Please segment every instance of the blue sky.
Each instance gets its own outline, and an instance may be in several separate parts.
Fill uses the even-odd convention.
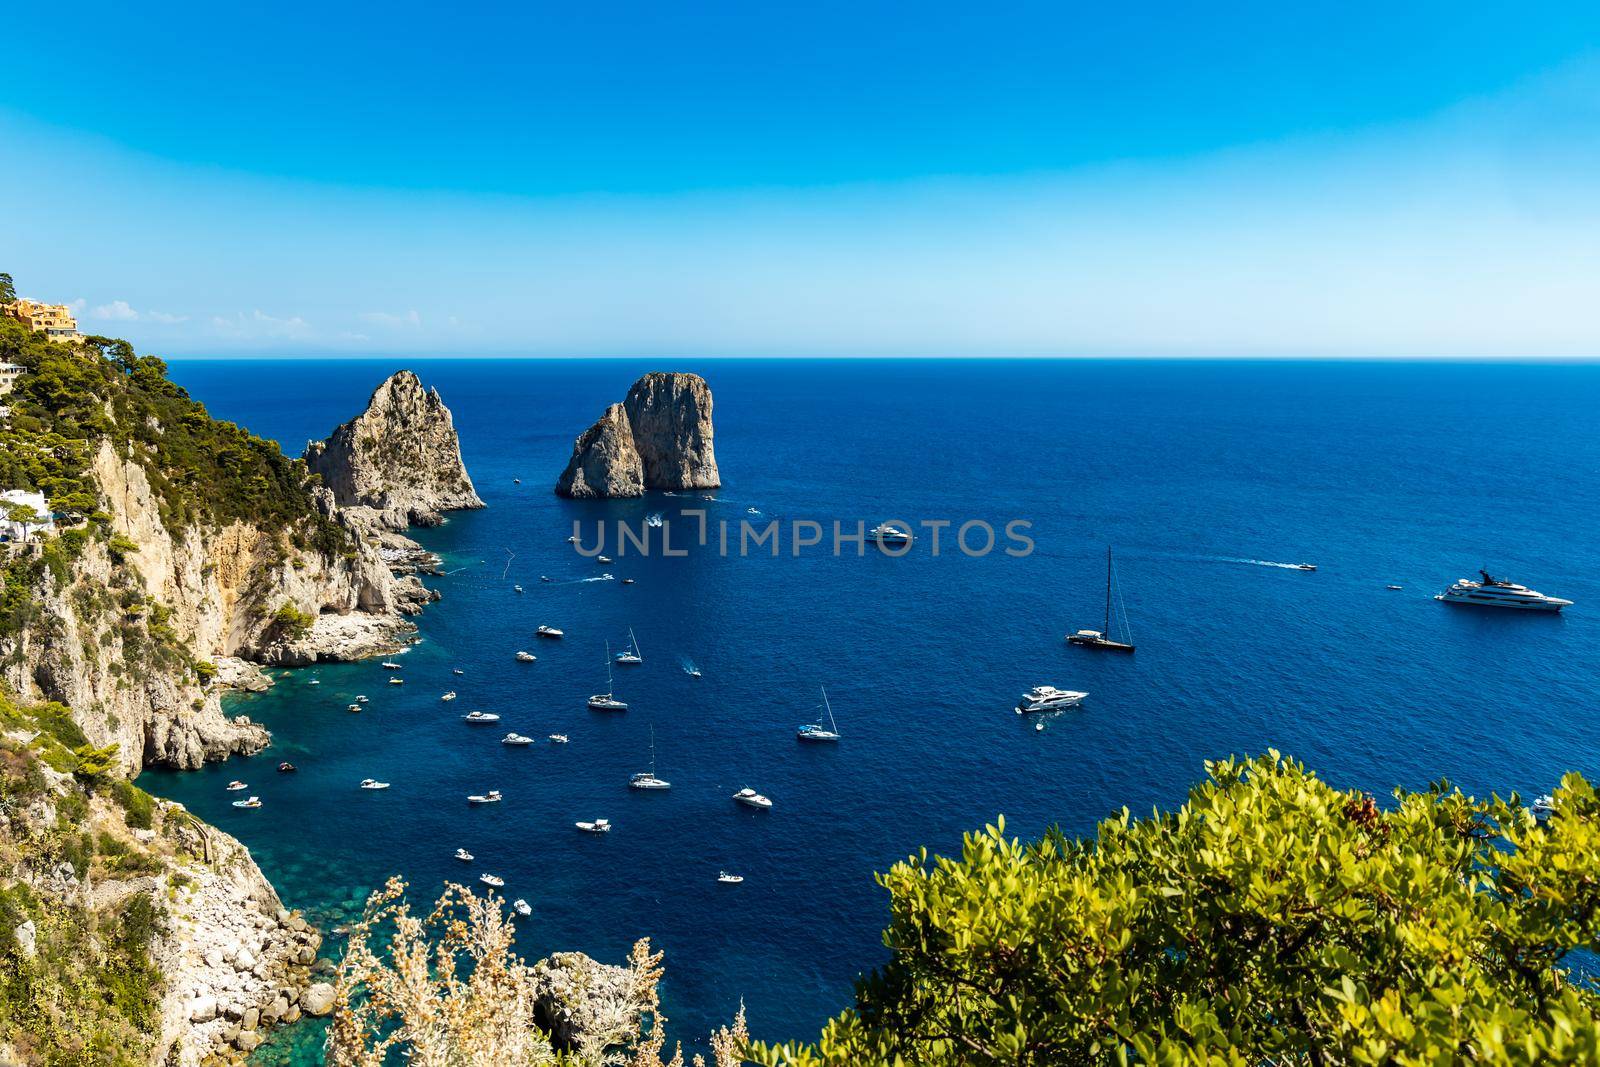
[[[28,296],[80,303],[82,324],[164,354],[791,355],[1600,356],[1600,28],[1594,5],[1008,5],[748,4],[313,7],[308,5],[75,5],[70,16],[30,20],[26,43],[12,37],[0,92],[0,262]]]

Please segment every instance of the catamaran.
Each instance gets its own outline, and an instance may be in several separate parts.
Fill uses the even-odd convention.
[[[611,657],[609,649],[609,641],[606,646],[607,653],[606,658],[608,681],[607,691],[603,694],[591,695],[587,703],[590,709],[602,711],[625,711],[629,709],[626,703],[616,699],[613,694],[614,684],[611,666]]]
[[[829,719],[829,726],[825,729],[820,722],[801,726],[797,731],[797,738],[803,741],[818,742],[836,742],[840,740],[840,736],[824,687],[821,691],[826,711]]]
[[[653,724],[650,730],[650,771],[633,774],[629,780],[629,788],[644,790],[665,790],[671,788],[671,783],[656,776],[655,771],[655,758]]]
[[[630,647],[616,655],[615,662],[619,664],[634,665],[641,664],[643,660],[636,638],[632,629],[630,627]]]
[[[1107,572],[1104,629],[1100,631],[1084,629],[1067,636],[1067,642],[1078,646],[1132,653],[1135,649],[1127,621],[1126,610],[1119,589],[1115,589],[1115,576],[1111,547],[1107,547]],[[1120,610],[1122,626],[1122,635],[1128,639],[1120,642],[1113,637],[1113,594],[1115,590],[1115,603]]]

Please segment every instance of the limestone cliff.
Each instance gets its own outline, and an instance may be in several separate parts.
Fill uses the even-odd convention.
[[[558,481],[556,490],[559,495],[575,498],[608,498],[641,496],[644,488],[644,468],[633,439],[629,418],[623,404],[612,404],[600,419],[577,439],[572,459]]]
[[[326,441],[309,444],[303,457],[310,472],[319,475],[339,507],[369,509],[374,521],[394,531],[410,525],[437,525],[442,511],[484,507],[463,464],[451,414],[436,390],[425,390],[415,373],[402,369],[378,386],[362,414],[338,427]]]
[[[557,494],[575,498],[640,496],[646,490],[714,489],[721,485],[714,453],[711,392],[704,379],[695,374],[652,372],[639,379],[631,388],[623,404],[610,406],[600,420],[577,438],[571,460],[555,486]]]

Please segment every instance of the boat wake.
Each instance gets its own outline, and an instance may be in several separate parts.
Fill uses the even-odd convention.
[[[1271,561],[1249,558],[1211,556],[1205,558],[1215,561],[1239,564],[1299,570],[1304,569],[1304,565],[1295,563]]]
[[[679,660],[681,668],[685,673],[694,676],[700,676],[700,670],[691,658],[685,656],[680,656]]]

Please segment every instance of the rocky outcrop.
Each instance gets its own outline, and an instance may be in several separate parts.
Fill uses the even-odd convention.
[[[704,379],[695,374],[652,372],[636,381],[622,404],[610,406],[600,420],[577,438],[571,460],[555,486],[559,495],[576,498],[637,497],[647,490],[714,489],[721,485],[714,453],[711,392]]]
[[[483,508],[461,459],[459,441],[450,413],[436,390],[426,390],[413,372],[402,370],[379,384],[362,414],[338,427],[326,441],[309,444],[303,457],[311,473],[318,474],[340,508],[366,508],[366,518],[389,529],[401,530],[410,525],[438,525],[441,511]]]
[[[623,404],[609,406],[601,419],[577,438],[572,459],[558,481],[555,491],[560,495],[573,498],[612,498],[641,496],[644,490],[644,467],[633,440],[630,422]]]
[[[580,952],[558,952],[533,964],[535,983],[535,1020],[548,1034],[556,1048],[570,1051],[584,1045],[586,1036],[637,1033],[641,1008],[637,976],[629,968],[601,963]]]

